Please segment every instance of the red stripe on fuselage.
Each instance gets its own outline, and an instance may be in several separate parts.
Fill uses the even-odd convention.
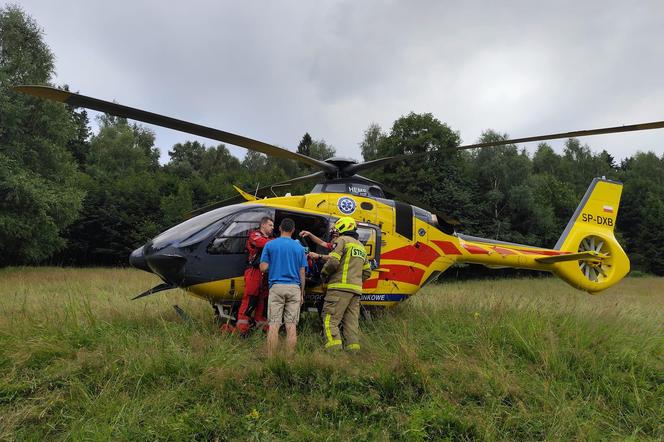
[[[419,285],[425,272],[418,268],[405,265],[387,264],[380,267],[389,270],[388,272],[382,272],[378,275],[380,280],[385,280],[408,283],[410,284]]]
[[[473,254],[489,254],[489,251],[480,247],[470,244],[465,244],[465,243],[461,245],[470,253]]]
[[[524,249],[509,249],[501,247],[495,246],[491,247],[497,252],[505,255],[509,255],[516,254],[516,252],[520,252],[525,254],[534,255],[541,255],[554,256],[566,254],[571,253],[569,252],[550,250]],[[468,244],[463,244],[463,247],[471,253],[476,254],[488,254],[488,251],[476,246]]]
[[[444,254],[449,255],[461,255],[462,253],[458,249],[452,242],[448,241],[443,241],[433,240],[432,242],[436,245],[442,250]]]
[[[493,248],[496,252],[501,254],[504,255],[516,255],[517,253],[513,250],[508,249],[500,247],[494,246]]]
[[[381,254],[381,259],[391,259],[409,261],[424,265],[428,267],[432,262],[440,256],[436,250],[424,243],[419,242],[415,245],[411,245],[403,247]]]

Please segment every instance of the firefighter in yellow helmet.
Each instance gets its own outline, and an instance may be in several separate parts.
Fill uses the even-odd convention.
[[[342,337],[338,326],[342,325],[345,348],[349,350],[359,350],[359,327],[360,297],[362,293],[362,283],[371,276],[371,269],[364,246],[359,240],[356,230],[357,226],[355,220],[350,217],[342,217],[334,224],[339,233],[339,237],[334,242],[334,248],[321,272],[322,276],[328,279],[327,289],[322,312],[325,337],[325,348],[342,348]]]

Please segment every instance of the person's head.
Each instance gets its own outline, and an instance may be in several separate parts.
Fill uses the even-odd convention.
[[[351,217],[342,217],[336,221],[334,226],[337,231],[342,235],[348,233],[354,232],[357,227],[355,220]]]
[[[286,236],[291,237],[295,229],[295,225],[294,221],[290,218],[285,218],[281,220],[279,227],[281,234],[281,236]]]
[[[266,216],[261,219],[260,226],[260,230],[265,236],[269,236],[273,233],[274,227],[274,222],[272,218]]]

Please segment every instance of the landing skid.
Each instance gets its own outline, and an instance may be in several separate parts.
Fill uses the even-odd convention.
[[[221,304],[217,303],[212,305],[213,311],[214,311],[215,323],[219,326],[225,324],[234,325],[236,321],[237,313],[239,307],[234,304]]]

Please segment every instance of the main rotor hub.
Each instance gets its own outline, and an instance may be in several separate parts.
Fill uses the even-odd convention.
[[[356,160],[350,158],[340,157],[332,157],[323,161],[336,167],[336,174],[330,174],[326,173],[326,178],[330,179],[337,178],[341,178],[349,176],[354,175],[354,173],[348,174],[344,172],[346,168],[352,165],[358,164]]]

